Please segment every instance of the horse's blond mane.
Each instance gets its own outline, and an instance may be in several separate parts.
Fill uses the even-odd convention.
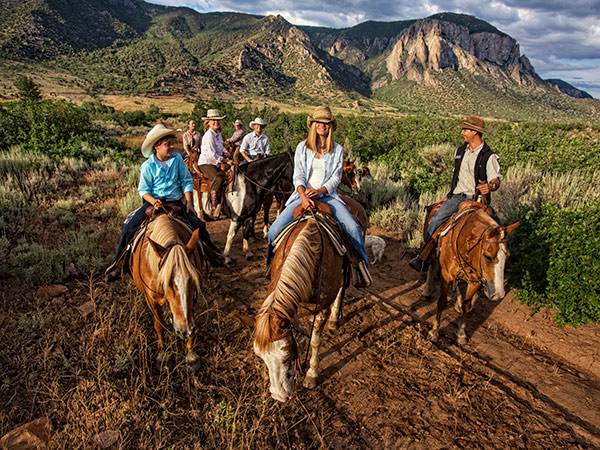
[[[274,289],[264,301],[257,315],[255,330],[255,342],[259,350],[269,349],[272,344],[272,339],[269,321],[269,315],[273,313],[292,322],[300,303],[307,302],[312,294],[314,280],[316,272],[316,256],[320,253],[322,247],[318,227],[314,219],[309,219],[303,229],[295,239],[283,264],[278,281]]]
[[[168,287],[174,274],[176,267],[178,272],[189,274],[193,281],[196,288],[196,292],[200,292],[200,277],[199,272],[188,256],[185,250],[186,243],[178,236],[178,232],[183,226],[175,222],[166,215],[159,215],[149,226],[147,232],[152,240],[164,247],[168,247],[176,243],[180,244],[173,247],[170,251],[163,265],[159,271],[158,267],[160,260],[150,245],[147,246],[146,253],[150,266],[154,272],[158,290],[164,293]],[[189,239],[190,233],[185,233],[184,239]]]

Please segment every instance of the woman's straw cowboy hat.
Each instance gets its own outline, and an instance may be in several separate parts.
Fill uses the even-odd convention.
[[[234,125],[243,125],[242,121],[239,119],[237,119],[234,121]]]
[[[202,117],[202,120],[221,120],[225,118],[226,117],[225,115],[221,115],[221,112],[217,109],[208,109],[206,117]]]
[[[259,117],[257,117],[252,121],[251,120],[250,125],[249,123],[250,127],[252,127],[256,124],[264,126],[268,125],[263,121],[263,119]]]
[[[307,125],[309,129],[313,122],[331,123],[334,131],[337,127],[337,123],[330,108],[320,106],[322,107],[317,107],[314,111],[312,115],[307,117]]]
[[[479,117],[475,116],[468,116],[465,120],[459,127],[463,129],[468,129],[480,132],[485,134],[484,124],[484,120]]]
[[[151,156],[153,152],[153,148],[155,143],[162,138],[169,135],[175,136],[178,131],[181,131],[181,129],[171,129],[167,128],[162,124],[157,124],[149,131],[141,147],[141,150],[144,157],[147,158]]]

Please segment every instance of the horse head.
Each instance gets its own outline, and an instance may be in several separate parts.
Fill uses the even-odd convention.
[[[353,193],[357,193],[361,191],[361,186],[359,178],[357,175],[357,168],[355,164],[355,159],[352,160],[348,159],[349,160],[344,160],[343,165],[342,183],[351,188]]]
[[[298,324],[294,325],[291,320],[272,311],[261,311],[257,317],[252,317],[234,314],[236,318],[246,325],[255,328],[255,337],[253,345],[254,352],[265,362],[269,373],[270,391],[272,398],[281,402],[286,402],[293,396],[295,389],[295,380],[296,368],[299,364],[299,345],[297,338],[304,340],[305,336],[298,336]]]
[[[194,261],[199,243],[199,231],[195,230],[186,245],[182,242],[174,242],[162,245],[150,238],[148,240],[151,248],[158,262],[155,277],[156,291],[161,293],[172,314],[174,331],[178,337],[185,339],[191,336],[195,327],[194,319],[192,311],[194,302],[200,290],[200,278],[198,270]],[[167,216],[159,216],[159,218]]]
[[[482,233],[481,227],[472,229],[471,234],[466,241],[466,245],[468,254],[467,258],[471,260],[470,265],[479,272],[478,276],[482,285],[485,294],[490,300],[495,301],[501,300],[505,296],[504,281],[504,272],[506,261],[509,255],[506,238],[519,224],[519,222],[504,228],[494,223],[486,226]]]

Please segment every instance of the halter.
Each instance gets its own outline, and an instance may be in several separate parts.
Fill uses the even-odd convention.
[[[291,335],[291,339],[295,348],[296,358],[295,356],[294,364],[296,369],[301,376],[305,374],[303,368],[306,360],[302,363],[300,363],[300,359],[299,346],[294,332],[302,334],[306,336],[309,340],[307,345],[310,346],[310,340],[311,336],[307,335],[304,331],[295,327],[291,320],[281,315],[275,310],[273,308],[269,308],[269,314],[272,314],[281,319],[289,321],[289,328],[282,334],[270,340],[273,343],[286,338]]]

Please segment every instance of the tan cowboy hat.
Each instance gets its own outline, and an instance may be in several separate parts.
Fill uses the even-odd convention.
[[[465,120],[459,127],[462,129],[468,129],[480,132],[485,134],[484,124],[484,120],[479,117],[475,116],[468,116]]]
[[[234,121],[234,125],[243,125],[242,121],[239,119],[237,119]]]
[[[166,136],[170,135],[175,136],[178,131],[181,131],[181,129],[170,129],[166,128],[163,124],[157,124],[149,131],[141,147],[141,151],[144,157],[147,158],[151,156],[153,152],[153,148],[155,143],[160,139]]]
[[[266,127],[267,124],[264,122],[262,118],[258,117],[257,117],[252,121],[249,123],[250,127],[252,127],[256,124],[261,125]]]
[[[202,117],[202,120],[221,120],[225,118],[226,117],[225,115],[221,115],[221,112],[217,109],[208,109],[206,117]]]
[[[319,106],[315,109],[312,115],[307,117],[307,125],[309,129],[313,122],[331,123],[334,131],[337,127],[337,122],[333,115],[332,110],[328,107]]]

